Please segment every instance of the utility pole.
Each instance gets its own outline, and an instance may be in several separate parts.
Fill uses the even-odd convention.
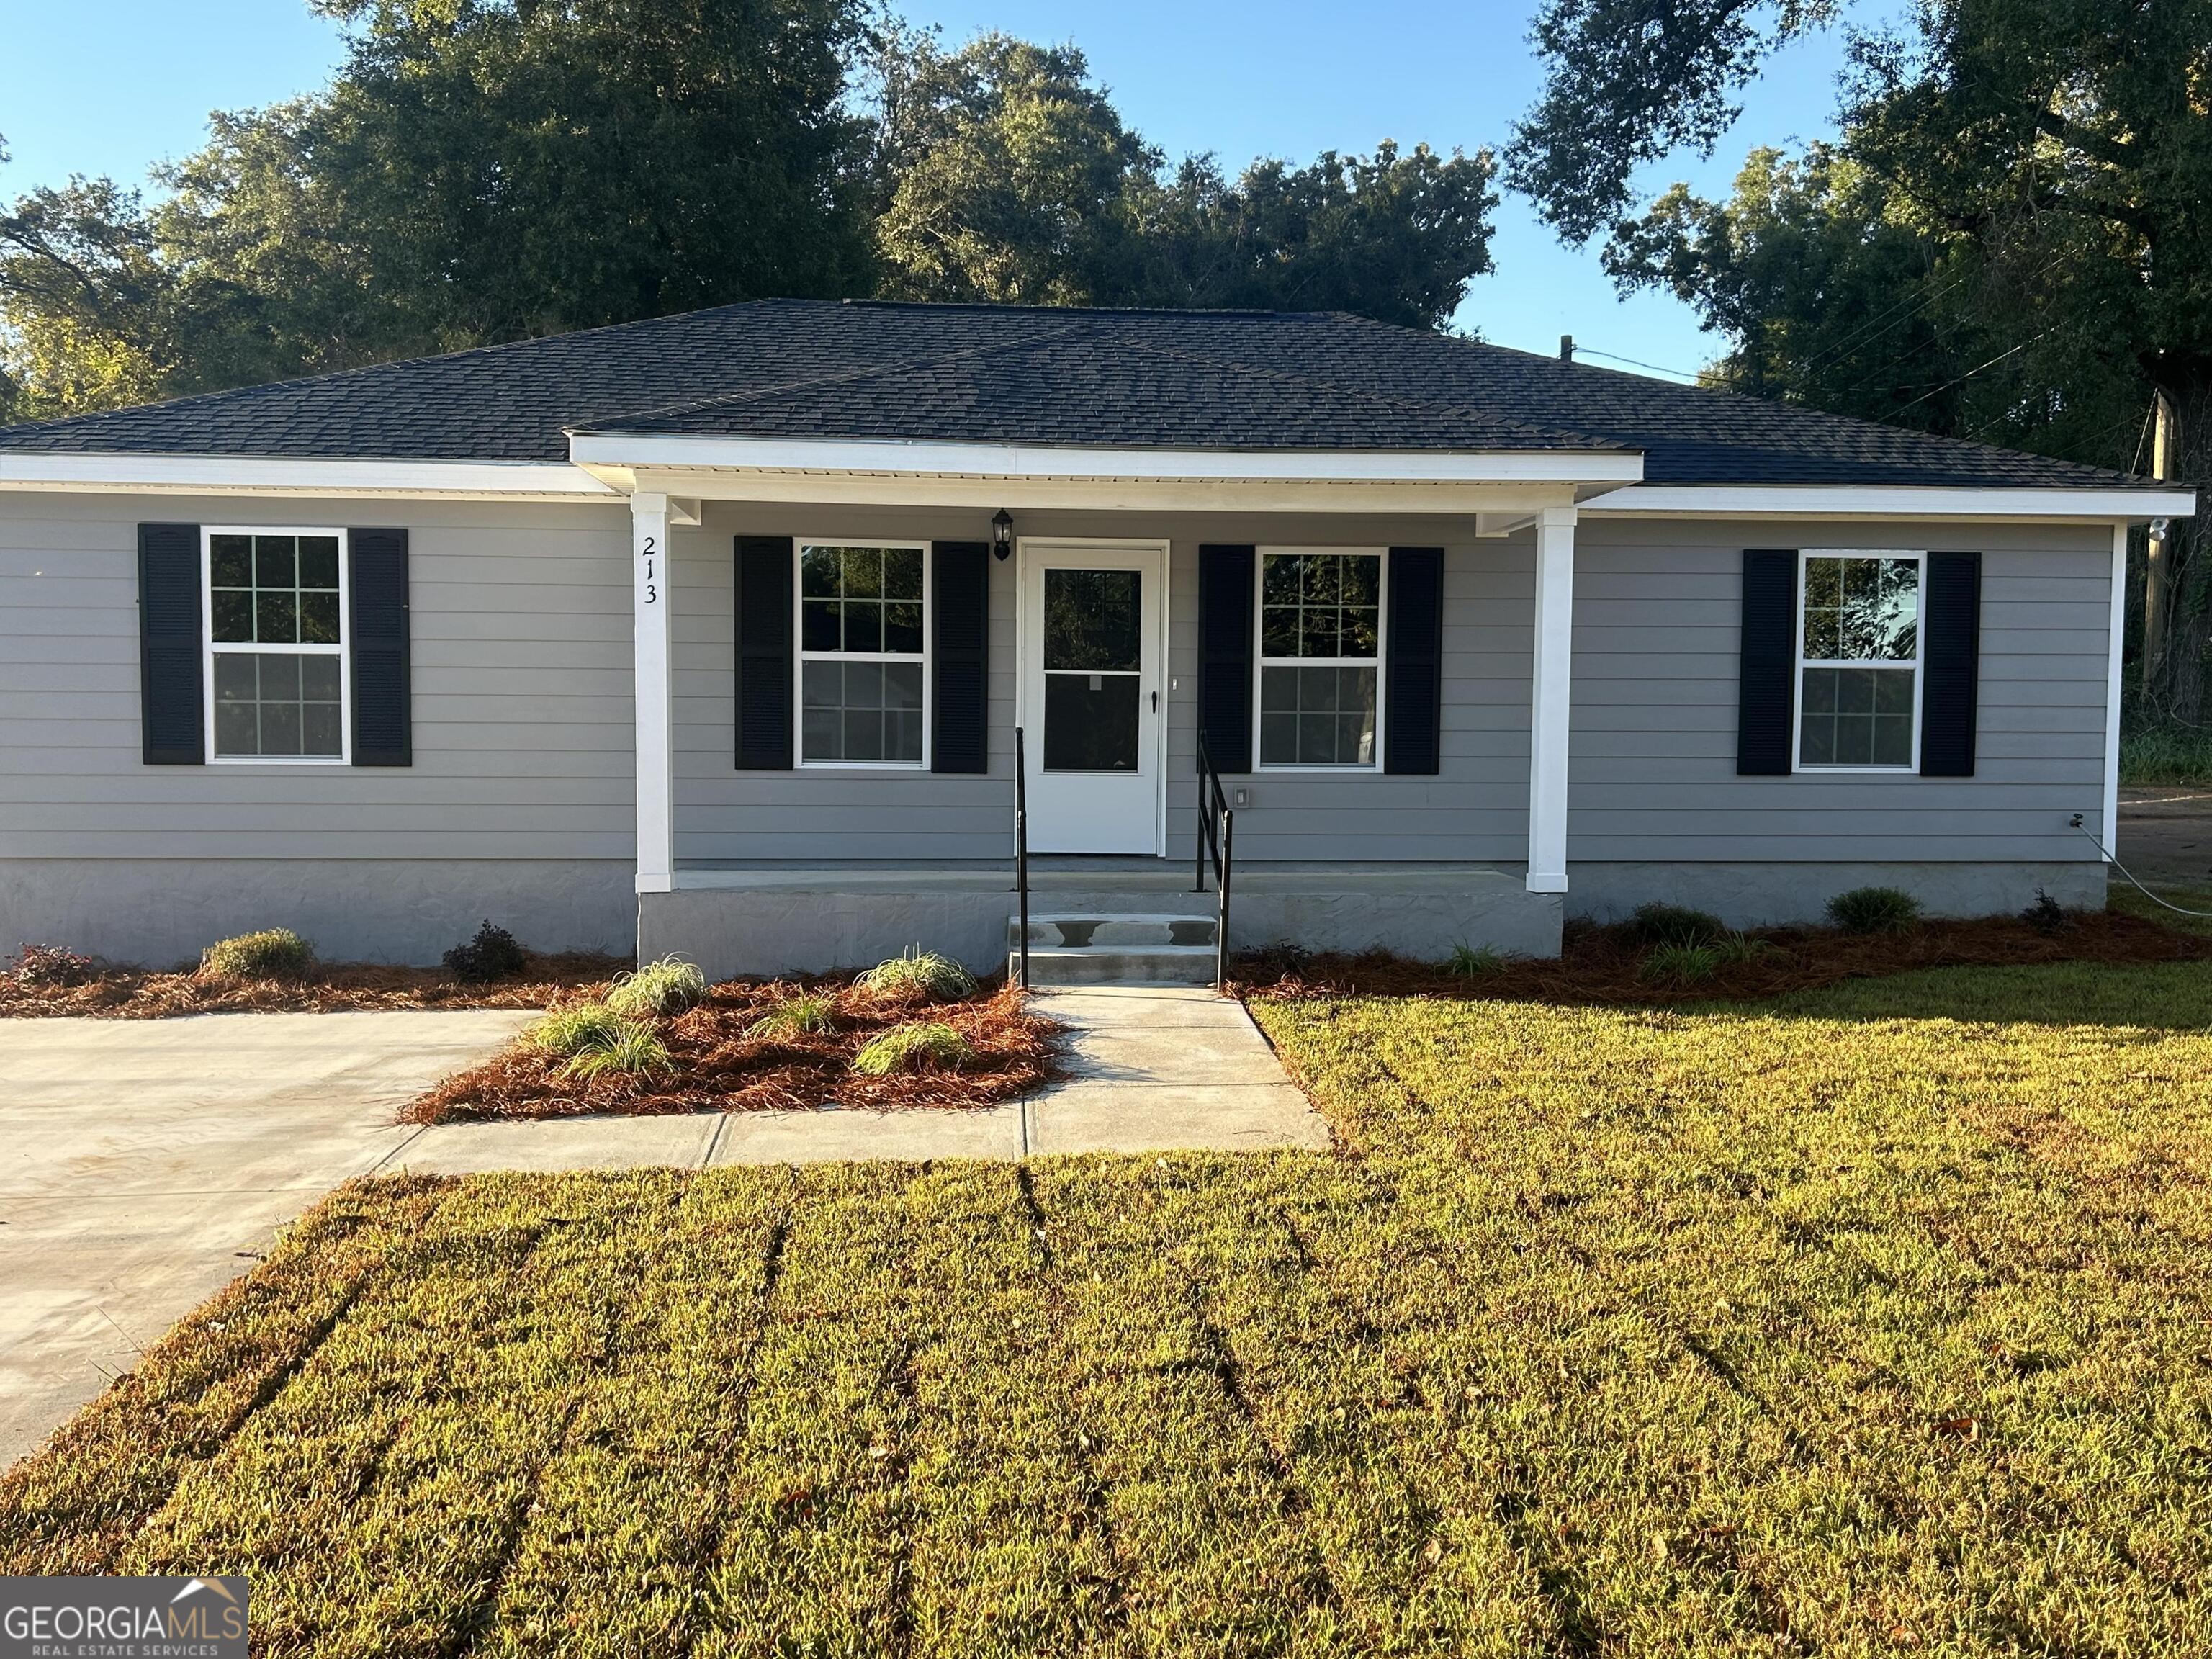
[[[2146,692],[2155,695],[2164,659],[2169,605],[2168,522],[2161,518],[2153,521],[2148,529],[2144,604],[2143,686]],[[2155,392],[2154,410],[2153,477],[2162,481],[2169,478],[2178,436],[2173,404],[2163,390]]]

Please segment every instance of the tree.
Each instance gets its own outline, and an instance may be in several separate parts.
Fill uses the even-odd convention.
[[[1261,158],[1231,182],[1211,155],[1188,158],[1168,174],[1161,154],[1126,126],[1075,47],[1042,48],[994,33],[947,54],[927,33],[891,36],[881,69],[877,241],[886,292],[905,298],[1036,303],[1346,310],[1419,328],[1445,325],[1474,276],[1487,270],[1494,164],[1488,155],[1440,156],[1423,145],[1404,154],[1387,142],[1370,158],[1326,153],[1305,168]]]
[[[2137,450],[2143,410],[2156,396],[2175,417],[2177,478],[2212,486],[2212,0],[1926,0],[1910,33],[1853,33],[1838,142],[1790,161],[1754,156],[1728,204],[1702,203],[1678,187],[1638,220],[1625,219],[1634,168],[1683,144],[1710,149],[1732,111],[1728,99],[1774,43],[1831,17],[1826,3],[1769,8],[1692,0],[1555,0],[1538,26],[1551,81],[1509,150],[1509,177],[1569,239],[1585,240],[1611,225],[1607,260],[1624,285],[1668,285],[1698,306],[1735,348],[1720,374],[1763,392],[2125,467]],[[2195,525],[2177,525],[2169,548],[2175,647],[2161,695],[2194,719],[2201,700],[2212,567]]]
[[[864,33],[859,0],[314,0],[350,30],[347,63],[323,94],[214,120],[210,143],[161,179],[171,193],[152,209],[105,179],[27,196],[0,227],[0,291],[19,401],[33,410],[201,389],[623,320],[763,295],[839,295],[866,289],[870,264],[856,163],[867,130],[845,106],[846,61]]]

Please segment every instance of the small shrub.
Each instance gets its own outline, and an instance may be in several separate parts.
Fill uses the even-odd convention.
[[[21,946],[12,969],[14,978],[25,986],[72,987],[88,983],[98,975],[99,965],[94,959],[55,945],[26,944]]]
[[[298,978],[305,973],[313,962],[313,952],[307,942],[289,929],[277,928],[259,931],[219,941],[204,951],[199,972],[211,977],[241,981]]]
[[[2065,909],[2045,890],[2039,887],[2034,899],[2021,914],[2021,919],[2039,932],[2047,934],[2057,934],[2072,926],[2072,920]]]
[[[1464,942],[1456,943],[1445,966],[1447,972],[1455,975],[1471,978],[1485,976],[1498,971],[1506,964],[1506,957],[1492,947],[1471,947]]]
[[[1718,917],[1692,908],[1661,902],[1650,902],[1639,907],[1624,927],[1634,943],[1646,947],[1709,945],[1728,931]]]
[[[1715,939],[1708,947],[1714,952],[1717,964],[1723,966],[1736,966],[1749,963],[1771,954],[1774,947],[1766,941],[1752,938],[1739,930],[1728,930]]]
[[[958,963],[938,953],[927,952],[915,945],[900,957],[887,960],[859,976],[857,985],[869,994],[892,1000],[904,1000],[922,996],[945,1000],[969,996],[977,988],[974,976]]]
[[[702,973],[696,966],[672,956],[644,965],[635,971],[617,976],[605,1001],[617,1014],[635,1018],[653,1015],[670,1017],[689,1011],[704,998],[708,987]]]
[[[1682,985],[1710,979],[1723,962],[1720,949],[1714,945],[1671,944],[1657,945],[1639,963],[1638,977],[1653,982]]]
[[[486,919],[471,939],[445,951],[441,961],[454,979],[469,983],[483,983],[520,974],[527,965],[527,955],[511,933]]]
[[[641,1020],[619,1020],[611,1040],[575,1052],[562,1068],[563,1075],[584,1080],[611,1074],[643,1075],[670,1073],[675,1068],[668,1050],[652,1028]]]
[[[801,994],[789,998],[748,1027],[747,1035],[757,1038],[830,1034],[836,1030],[832,1003],[829,999],[811,994]]]
[[[520,1041],[549,1056],[566,1058],[614,1044],[630,1024],[603,1003],[585,1002],[555,1010],[524,1030]]]
[[[1864,934],[1902,933],[1910,929],[1920,918],[1920,902],[1900,890],[1885,887],[1863,887],[1840,893],[1829,901],[1826,911],[1833,924],[1849,933]]]
[[[853,1071],[863,1076],[882,1077],[928,1065],[958,1066],[973,1058],[974,1049],[955,1029],[939,1021],[902,1025],[872,1038],[856,1053],[850,1065]]]

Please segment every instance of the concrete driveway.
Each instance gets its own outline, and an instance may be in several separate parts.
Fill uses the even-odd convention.
[[[490,1052],[534,1017],[529,1010],[210,1015],[150,1021],[23,1019],[0,1022],[0,1468],[32,1449],[191,1309],[249,1266],[276,1230],[343,1180],[371,1170],[417,1131],[394,1122],[395,1109],[439,1078]]]

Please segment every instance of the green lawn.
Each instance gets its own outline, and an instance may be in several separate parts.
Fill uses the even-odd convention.
[[[1374,1000],[1270,1005],[1260,1018],[1355,1149],[1352,1154],[1146,1158],[380,1183],[349,1188],[315,1211],[260,1270],[187,1322],[45,1454],[0,1481],[0,1566],[9,1571],[243,1571],[268,1654],[939,1655],[2205,1653],[2212,1637],[2212,964],[2142,969],[1946,969],[1747,1006],[1662,1012]]]

